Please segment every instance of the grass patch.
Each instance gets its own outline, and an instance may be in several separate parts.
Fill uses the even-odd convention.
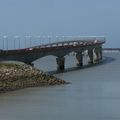
[[[22,69],[22,64],[10,63],[6,63],[0,62],[0,68],[11,68]]]

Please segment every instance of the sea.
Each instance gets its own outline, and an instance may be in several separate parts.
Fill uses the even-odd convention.
[[[70,55],[66,56],[66,62],[65,66],[66,70],[62,72],[57,71],[56,58],[52,56],[45,57],[38,60],[34,62],[35,66],[36,67],[57,77],[66,81],[70,82],[70,84],[64,85],[44,87],[40,87],[28,88],[7,93],[0,94],[0,120],[120,120],[120,52],[104,52],[103,55],[103,62],[98,65],[88,67],[80,68],[76,67],[75,55]]]

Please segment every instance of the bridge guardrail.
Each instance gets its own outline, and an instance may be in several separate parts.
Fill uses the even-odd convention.
[[[21,37],[17,35],[13,37],[12,36],[8,36],[4,35],[5,36],[0,37],[0,49],[3,50],[7,50],[22,49],[31,47],[35,46],[42,45],[50,44],[58,42],[59,44],[59,42],[68,41],[76,41],[80,40],[83,41],[87,40],[87,41],[91,40],[89,41],[94,40],[98,40],[105,41],[105,37],[103,36],[29,36],[31,35]]]

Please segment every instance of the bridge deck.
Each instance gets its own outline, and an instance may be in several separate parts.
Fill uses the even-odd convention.
[[[90,57],[91,61],[93,61],[93,52],[97,52],[96,53],[97,56],[101,56],[100,58],[102,59],[102,44],[106,42],[101,40],[84,41],[75,40],[73,41],[67,41],[54,43],[43,45],[36,46],[23,49],[11,50],[1,50],[0,53],[0,59],[1,61],[10,60],[20,61],[31,64],[34,61],[45,56],[52,55],[57,57],[57,63],[59,64],[64,63],[64,58],[62,57],[72,52],[76,52],[77,54],[77,56],[76,56],[79,62],[79,59],[82,59],[82,52],[86,50],[88,50],[88,53]]]

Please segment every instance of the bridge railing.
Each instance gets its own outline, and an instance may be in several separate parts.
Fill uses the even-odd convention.
[[[74,41],[81,40],[81,41],[88,40],[86,41],[93,40],[103,40],[104,42],[105,38],[104,36],[39,36],[41,35],[35,36],[28,35],[24,36],[17,36],[19,35],[14,36],[10,36],[4,35],[5,36],[0,36],[0,49],[3,50],[21,49],[32,47],[42,45],[54,43],[59,42],[70,41]]]

